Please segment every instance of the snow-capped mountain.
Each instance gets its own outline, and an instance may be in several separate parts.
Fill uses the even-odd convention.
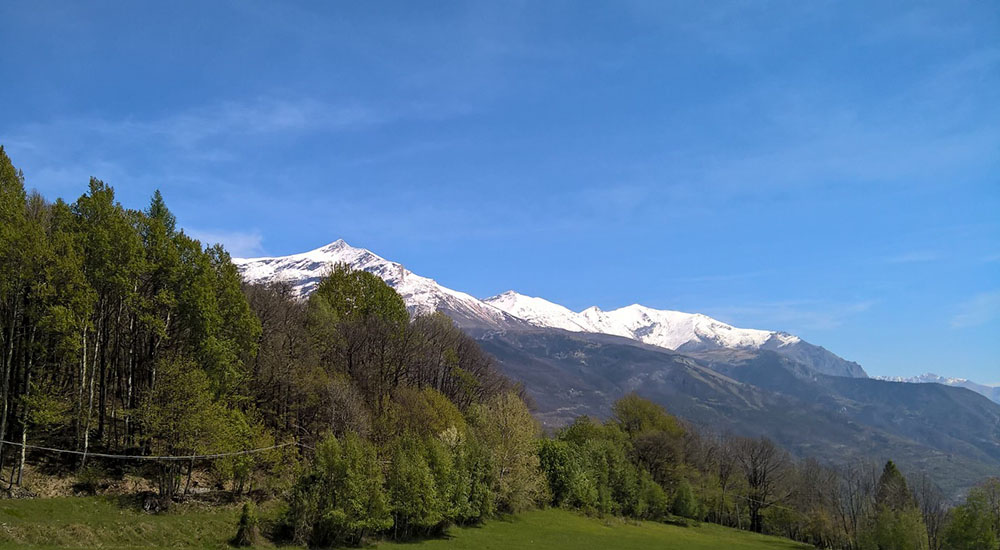
[[[308,296],[337,263],[345,263],[357,270],[367,271],[381,277],[401,295],[412,315],[443,311],[461,324],[481,328],[503,328],[524,323],[503,311],[481,301],[470,295],[444,287],[431,279],[414,274],[398,263],[387,260],[365,249],[352,247],[341,239],[330,244],[308,252],[280,257],[250,258],[232,258],[246,282],[257,283],[287,282],[291,285],[295,294],[301,297]]]
[[[559,328],[571,331],[611,334],[638,340],[644,343],[673,350],[688,349],[705,346],[744,349],[760,349],[770,342],[777,348],[801,342],[801,338],[785,333],[753,329],[737,328],[702,314],[696,314],[667,310],[657,310],[636,304],[609,311],[604,311],[594,306],[577,313],[541,298],[527,296],[510,291],[485,300],[485,302],[537,326]]]
[[[982,395],[990,399],[995,402],[1000,403],[1000,387],[989,386],[981,384],[962,378],[950,378],[944,377],[931,373],[926,373],[921,375],[912,377],[900,377],[878,376],[874,378],[885,381],[909,383],[935,383],[950,386],[966,388]]]
[[[540,298],[525,296],[512,291],[484,300],[443,286],[431,279],[414,274],[399,264],[385,259],[365,249],[352,247],[341,240],[308,252],[281,257],[233,259],[245,280],[252,283],[287,282],[298,296],[307,296],[336,263],[343,263],[379,276],[400,293],[413,315],[442,310],[464,328],[496,330],[559,329],[581,333],[608,334],[679,352],[706,352],[732,350],[749,351],[770,350],[803,363],[820,373],[841,376],[867,377],[860,365],[845,360],[822,348],[808,343],[793,335],[782,332],[737,328],[704,315],[648,308],[637,304],[609,311],[594,307],[578,312]]]
[[[784,332],[738,328],[705,315],[666,310],[658,310],[635,304],[606,312],[595,306],[577,312],[540,298],[522,295],[512,290],[494,297],[488,298],[485,302],[539,327],[558,328],[569,331],[617,335],[655,346],[682,352],[698,352],[718,350],[770,350],[804,363],[820,373],[842,376],[865,377],[864,371],[857,363],[849,362],[822,348],[808,343],[796,336]]]

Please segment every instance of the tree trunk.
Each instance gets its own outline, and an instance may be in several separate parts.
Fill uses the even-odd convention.
[[[91,426],[93,403],[94,405],[94,390],[97,366],[98,366],[98,359],[100,355],[100,337],[95,343],[94,358],[93,365],[91,369],[89,385],[89,394],[87,412],[84,433],[84,438],[83,455],[81,461],[81,468],[85,466],[87,454],[89,446],[89,434]]]
[[[4,450],[3,441],[6,437],[7,415],[9,407],[9,391],[11,371],[12,371],[14,346],[14,337],[19,311],[18,305],[15,301],[8,339],[8,348],[4,362],[3,373],[2,389],[0,389],[0,400],[2,400],[2,407],[0,407],[0,470],[4,461]]]
[[[194,464],[194,459],[192,458],[189,463],[184,491],[184,494],[187,495],[189,494]]]
[[[21,445],[17,469],[16,480],[16,485],[21,486],[24,466],[26,457],[26,443],[29,423],[27,406],[26,404],[21,407]],[[31,352],[35,338],[36,332],[36,328],[33,326],[29,340],[27,361],[24,374],[24,383],[22,392],[25,399],[30,396],[31,382],[31,375],[33,363],[33,355]],[[14,482],[12,474],[12,484]]]
[[[83,413],[84,405],[83,407],[84,392],[86,385],[87,344],[87,331],[85,326],[82,331],[82,350],[80,376],[80,384],[78,394],[78,400],[76,420],[77,428],[77,444],[79,445],[82,438],[82,429],[81,431]]]

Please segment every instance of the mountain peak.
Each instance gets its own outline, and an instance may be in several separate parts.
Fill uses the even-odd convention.
[[[326,245],[321,249],[328,250],[333,250],[345,248],[353,248],[347,243],[342,239],[338,239]]]
[[[285,282],[291,284],[294,293],[300,297],[308,296],[336,264],[344,263],[356,270],[369,272],[379,277],[396,290],[404,300],[411,315],[417,315],[443,311],[451,316],[456,322],[493,329],[501,328],[506,324],[523,324],[522,320],[512,318],[509,314],[470,295],[444,287],[433,280],[410,272],[401,264],[387,260],[364,248],[352,247],[341,238],[329,244],[308,252],[281,257],[267,258],[233,258],[245,281],[252,283],[264,283]]]
[[[442,311],[451,316],[460,326],[498,330],[511,330],[530,326],[561,329],[573,332],[605,334],[623,337],[666,349],[695,352],[722,349],[757,350],[770,349],[807,363],[821,373],[845,376],[866,376],[860,366],[851,364],[827,351],[807,343],[794,336],[772,331],[737,328],[702,314],[655,309],[636,303],[608,312],[594,305],[578,313],[542,298],[529,296],[510,290],[484,300],[444,287],[432,279],[409,272],[401,264],[387,260],[366,249],[352,247],[341,238],[311,252],[273,258],[233,259],[246,281],[260,283],[283,281],[291,283],[295,293],[301,297],[308,296],[337,263],[346,263],[355,269],[369,272],[383,279],[401,295],[412,315]]]

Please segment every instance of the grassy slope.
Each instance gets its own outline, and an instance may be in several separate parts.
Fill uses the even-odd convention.
[[[452,530],[452,538],[424,541],[418,546],[422,549],[433,550],[497,550],[515,548],[526,548],[546,550],[609,549],[646,550],[746,550],[783,549],[787,550],[811,548],[785,539],[757,535],[709,524],[687,528],[650,522],[624,523],[618,520],[602,520],[589,518],[563,510],[552,509],[522,514],[508,521],[494,520],[484,527]],[[379,550],[412,548],[412,544],[380,544]]]
[[[116,548],[228,548],[227,541],[234,534],[239,507],[180,507],[169,514],[153,515],[118,507],[113,501],[99,498],[60,498],[0,502],[0,548],[78,548],[89,547]],[[546,510],[526,513],[510,520],[489,522],[485,527],[452,529],[449,538],[402,544],[383,543],[377,547],[382,550],[401,549],[483,550],[517,548],[535,548],[545,550],[573,550],[589,548],[616,549],[698,550],[703,549],[760,550],[768,549],[787,550],[808,548],[783,539],[755,535],[707,524],[697,527],[687,528],[646,522],[637,524],[587,518],[574,513],[560,510]]]

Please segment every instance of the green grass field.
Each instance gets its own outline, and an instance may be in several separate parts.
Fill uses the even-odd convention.
[[[239,507],[205,507],[193,505],[178,506],[171,513],[155,515],[120,507],[112,500],[100,498],[58,498],[0,502],[0,548],[55,549],[75,548],[136,549],[159,548],[229,548],[228,539],[234,535]],[[630,523],[612,519],[596,519],[561,510],[531,511],[508,520],[493,520],[483,527],[452,529],[446,538],[408,543],[381,543],[378,549],[443,550],[479,550],[529,548],[549,550],[608,549],[704,550],[713,549],[752,550],[777,549],[791,550],[810,548],[784,539],[761,536],[707,524],[696,527],[683,527],[646,522]],[[274,508],[265,506],[262,510],[264,516],[273,513]]]

